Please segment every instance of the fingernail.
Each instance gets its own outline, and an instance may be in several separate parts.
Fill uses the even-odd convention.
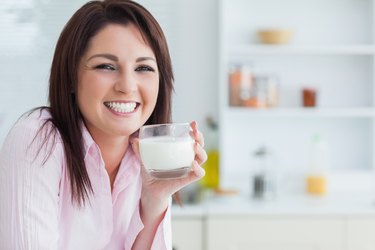
[[[205,170],[200,166],[196,160],[194,160],[195,170],[196,175],[200,178],[202,178],[205,174]]]
[[[198,170],[198,175],[199,177],[203,177],[205,174],[205,170],[201,167],[199,165]]]

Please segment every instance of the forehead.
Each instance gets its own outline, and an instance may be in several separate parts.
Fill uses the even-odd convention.
[[[143,53],[143,56],[147,55],[148,56],[154,55],[153,51],[147,42],[142,35],[139,29],[134,24],[130,23],[126,25],[116,24],[109,24],[105,26],[95,35],[89,40],[88,46],[86,51],[89,53],[101,52],[116,53],[122,52],[127,53],[137,53],[135,52]]]

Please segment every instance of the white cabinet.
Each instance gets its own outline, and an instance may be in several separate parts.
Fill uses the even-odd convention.
[[[375,216],[373,213],[366,215],[352,214],[333,215],[335,214],[269,214],[265,215],[241,214],[208,214],[197,217],[175,216],[172,221],[173,245],[174,250],[375,250],[375,240],[374,236],[375,228]]]
[[[259,250],[344,250],[344,221],[339,219],[331,218],[322,218],[290,216],[274,216],[262,218],[258,216],[252,217],[246,217],[232,216],[227,218],[221,217],[210,218],[207,223],[207,250],[246,250],[250,249]]]
[[[203,220],[200,218],[172,218],[172,240],[173,250],[203,250],[203,226],[202,228]]]
[[[364,217],[356,220],[355,218],[347,220],[347,250],[371,250],[375,249],[375,239],[374,235],[375,229],[375,218],[370,218]]]
[[[260,145],[267,145],[276,153],[280,167],[299,171],[308,165],[311,138],[316,134],[323,136],[330,146],[332,172],[344,170],[374,170],[375,103],[374,64],[375,49],[374,42],[375,17],[373,0],[306,0],[302,1],[298,0],[221,0],[218,7],[219,25],[219,102],[221,169],[221,185],[247,189],[249,177],[247,174],[253,163],[251,155]],[[265,108],[234,107],[229,105],[229,87],[228,74],[231,67],[236,64],[249,64],[256,70],[277,75],[279,80],[279,103],[277,107]],[[263,45],[257,41],[256,30],[269,27],[284,27],[291,28],[296,32],[290,44],[284,45]],[[318,92],[317,106],[313,108],[303,108],[301,104],[301,89],[307,86],[315,88]]]

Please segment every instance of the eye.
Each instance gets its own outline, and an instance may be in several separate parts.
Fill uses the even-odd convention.
[[[135,70],[136,71],[148,71],[152,72],[156,71],[151,67],[146,65],[140,65],[142,66],[138,66]]]
[[[109,64],[101,64],[99,65],[98,65],[94,67],[95,69],[104,70],[113,71],[117,69],[113,66]]]

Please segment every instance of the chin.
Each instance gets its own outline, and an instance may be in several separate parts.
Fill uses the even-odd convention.
[[[126,129],[122,128],[122,129],[118,131],[118,134],[124,136],[129,136],[136,132],[138,129],[139,128],[130,128]]]

